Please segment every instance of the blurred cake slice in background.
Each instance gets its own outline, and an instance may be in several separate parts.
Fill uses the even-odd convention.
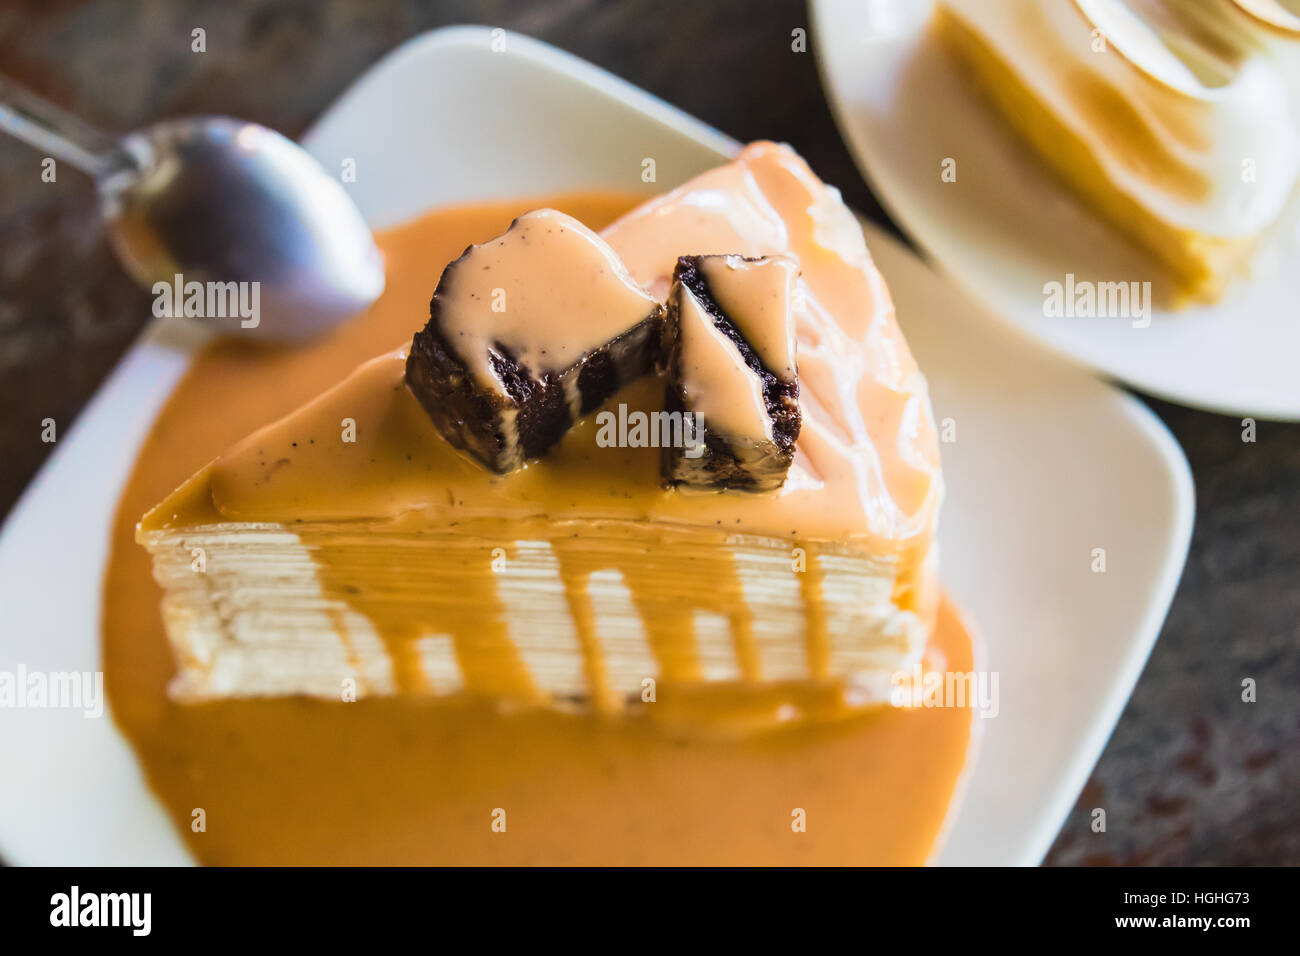
[[[758,723],[843,714],[881,699],[890,675],[918,663],[934,620],[938,594],[934,532],[943,483],[927,387],[899,330],[887,290],[850,211],[790,148],[757,142],[727,164],[639,207],[606,230],[599,245],[575,229],[587,251],[531,271],[528,290],[501,279],[513,309],[514,365],[527,369],[516,396],[488,403],[493,416],[536,390],[542,363],[581,383],[584,363],[600,362],[602,336],[616,339],[667,299],[679,256],[735,256],[743,274],[715,276],[711,296],[739,319],[763,365],[793,385],[797,361],[799,429],[790,458],[763,488],[683,492],[666,484],[661,469],[666,377],[651,369],[596,405],[583,399],[541,457],[502,475],[497,456],[455,446],[458,416],[434,414],[413,393],[406,349],[374,358],[312,402],[228,450],[142,518],[137,537],[151,553],[177,669],[171,692],[181,700],[262,695],[340,696],[477,694],[513,705],[564,705],[610,713],[708,713]],[[552,305],[594,268],[622,308],[564,359],[541,358],[548,336],[558,343],[595,326]],[[727,281],[752,282],[751,261],[760,261],[781,300],[762,322]],[[504,342],[493,332],[462,355],[478,356]],[[462,374],[453,364],[424,370],[447,379]]]
[[[1230,0],[1208,0],[1204,4],[1151,0],[939,0],[937,24],[946,43],[996,109],[1044,163],[1116,229],[1154,254],[1173,273],[1185,298],[1216,300],[1234,276],[1245,274],[1261,238],[1278,222],[1295,191],[1300,160],[1292,94],[1275,57],[1242,40],[1241,27],[1214,27],[1210,15],[1244,18]]]

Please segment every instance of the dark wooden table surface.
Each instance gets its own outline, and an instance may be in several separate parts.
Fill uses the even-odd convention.
[[[804,4],[787,0],[700,0],[402,2],[334,0],[277,3],[8,0],[0,8],[0,69],[107,129],[124,130],[167,115],[206,112],[245,116],[295,136],[365,67],[413,34],[449,23],[476,22],[530,33],[613,71],[740,139],[769,138],[788,141],[859,210],[888,222],[845,150],[825,103],[812,54],[791,52],[791,30],[808,25]],[[1242,443],[1240,421],[1145,399],[1181,442],[1195,475],[1198,513],[1188,566],[1158,644],[1108,746],[1047,859],[1056,864],[1297,864],[1300,856],[1300,425],[1260,422],[1255,444]],[[149,300],[119,273],[97,224],[90,185],[67,169],[54,184],[41,182],[38,154],[10,141],[0,141],[0,514],[8,512],[51,448],[40,440],[41,420],[50,416],[66,429],[150,315]],[[1089,810],[1107,809],[1107,833],[1090,833]],[[1258,681],[1258,703],[1240,702],[1242,678]],[[191,53],[191,29],[206,29],[207,52]]]

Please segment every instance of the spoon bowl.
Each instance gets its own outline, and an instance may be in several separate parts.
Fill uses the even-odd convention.
[[[80,168],[95,179],[111,242],[126,270],[154,294],[155,315],[184,315],[203,321],[222,333],[298,343],[324,332],[369,306],[385,289],[384,263],[368,226],[341,183],[293,141],[259,124],[223,117],[195,117],[161,121],[114,142],[31,93],[0,77],[0,128]]]
[[[125,157],[122,167],[99,178],[103,210],[115,249],[131,275],[160,296],[155,312],[196,315],[231,332],[237,329],[259,337],[301,341],[366,308],[384,290],[384,264],[369,229],[339,180],[328,175],[300,146],[268,128],[228,118],[214,117],[166,121],[126,137],[118,147]],[[230,282],[243,304],[238,311],[229,306]],[[194,296],[202,286],[202,303]],[[255,302],[258,315],[248,315]]]

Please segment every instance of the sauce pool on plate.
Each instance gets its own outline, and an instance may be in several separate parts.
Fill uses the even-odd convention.
[[[297,698],[241,699],[180,706],[165,693],[174,671],[147,552],[133,541],[138,518],[194,472],[245,435],[293,410],[351,372],[360,361],[400,346],[424,323],[435,271],[473,243],[498,235],[523,211],[550,205],[598,230],[638,203],[641,196],[584,194],[439,209],[377,237],[387,261],[388,289],[372,310],[319,343],[292,351],[215,341],[200,353],[156,420],[118,504],[105,583],[102,636],[106,682],[114,717],[139,757],[147,779],[198,861],[211,864],[919,864],[930,856],[965,764],[972,728],[970,708],[884,709],[852,719],[738,736],[708,737],[651,722],[528,708],[505,714],[468,696],[441,700],[397,696],[346,703]],[[952,672],[973,668],[972,638],[954,609],[944,602],[927,656]]]

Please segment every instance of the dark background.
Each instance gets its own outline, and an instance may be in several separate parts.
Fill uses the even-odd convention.
[[[529,33],[607,68],[740,139],[788,140],[857,209],[887,223],[838,136],[820,87],[813,54],[790,51],[791,30],[808,25],[804,5],[792,0],[696,0],[405,2],[79,2],[75,0],[0,0],[0,69],[103,128],[121,132],[163,116],[207,112],[250,118],[295,136],[367,66],[412,34],[446,24],[470,21]],[[1198,512],[1188,565],[1159,642],[1110,742],[1047,860],[1057,864],[1300,864],[1300,425],[1259,422],[1257,443],[1242,443],[1240,421],[1145,399],[1183,445],[1195,476]],[[92,188],[63,163],[57,184],[41,183],[38,153],[0,138],[0,513],[7,513],[52,446],[40,442],[40,420],[51,416],[65,430],[150,316],[150,300],[119,272],[98,225]],[[1088,810],[1100,806],[1107,810],[1108,833],[1090,833]],[[1257,679],[1259,703],[1240,702],[1240,680]],[[190,30],[207,30],[207,53],[190,52]]]

